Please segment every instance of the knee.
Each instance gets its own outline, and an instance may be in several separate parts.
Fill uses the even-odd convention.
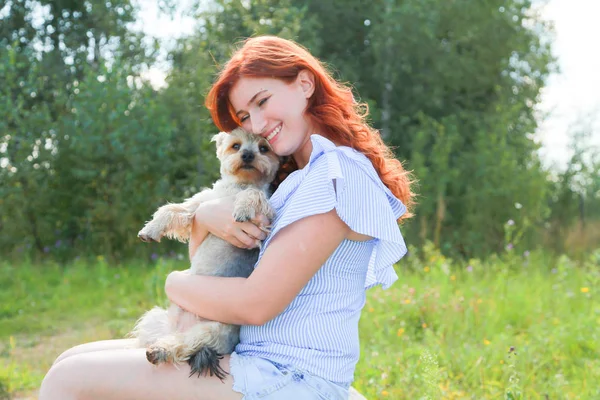
[[[53,367],[57,365],[59,362],[67,358],[76,354],[80,353],[79,347],[80,349],[81,345],[78,345],[71,348],[70,348],[59,355],[55,360],[52,365]]]
[[[58,363],[58,358],[54,365],[50,369],[44,378],[41,385],[39,393],[39,400],[70,399],[76,399],[76,394],[71,390],[74,389],[70,384],[73,373],[73,363],[69,362],[64,362]]]

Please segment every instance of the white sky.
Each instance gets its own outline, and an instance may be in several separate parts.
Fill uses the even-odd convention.
[[[537,135],[542,144],[541,155],[546,165],[561,168],[567,161],[570,155],[568,149],[570,129],[577,124],[585,123],[592,128],[592,143],[600,147],[600,46],[598,42],[600,38],[600,0],[547,0],[541,11],[542,18],[555,22],[555,40],[553,44],[553,51],[558,60],[560,72],[551,76],[542,92],[539,110],[548,116],[540,124]],[[174,38],[193,33],[194,18],[179,15],[173,20],[167,17],[158,18],[157,0],[139,0],[141,7],[140,23],[144,31],[149,35],[161,38],[168,42]],[[154,68],[145,75],[157,86],[164,83],[166,63],[159,68]],[[182,0],[179,5],[183,8],[192,0]]]
[[[581,123],[590,125],[592,130],[592,144],[600,147],[600,46],[598,42],[600,38],[600,0],[549,0],[542,12],[543,18],[555,22],[555,39],[553,47],[561,72],[551,76],[542,94],[540,109],[548,114],[547,119],[541,122],[538,134],[543,146],[541,154],[545,162],[564,165],[570,156],[568,149],[569,138],[568,133],[570,128]]]

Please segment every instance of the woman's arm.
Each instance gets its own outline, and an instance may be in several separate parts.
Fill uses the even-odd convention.
[[[291,302],[350,232],[349,227],[340,219],[334,209],[327,213],[304,218],[282,229],[272,240],[256,269],[249,278],[230,278],[190,275],[179,272],[171,273],[167,278],[165,290],[170,300],[183,308],[201,317],[222,322],[243,325],[262,325],[280,314]]]

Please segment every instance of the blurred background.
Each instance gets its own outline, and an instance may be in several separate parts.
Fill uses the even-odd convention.
[[[0,37],[1,95],[0,120],[0,250],[4,256],[67,259],[87,254],[102,255],[117,261],[174,249],[168,245],[157,247],[140,244],[135,234],[159,204],[182,199],[215,179],[217,168],[209,138],[216,131],[202,102],[219,66],[228,59],[233,45],[250,35],[273,34],[297,40],[330,66],[336,77],[353,85],[357,97],[370,105],[371,121],[419,181],[417,216],[403,227],[409,242],[418,245],[430,240],[446,254],[463,257],[481,256],[505,249],[505,222],[513,220],[520,236],[512,245],[521,252],[542,246],[554,251],[578,254],[600,243],[600,180],[598,150],[600,131],[596,114],[600,105],[599,56],[587,45],[594,35],[591,18],[598,17],[598,2],[553,0],[546,2],[518,1],[281,1],[111,1],[2,1]]]
[[[162,287],[167,270],[186,267],[187,248],[180,243],[143,244],[135,235],[160,204],[182,200],[219,177],[214,147],[208,139],[217,132],[203,103],[205,94],[236,43],[252,35],[271,34],[296,40],[325,62],[336,78],[353,85],[355,96],[370,106],[370,120],[418,180],[416,216],[401,227],[411,251],[398,267],[403,283],[386,295],[405,308],[403,312],[383,308],[381,291],[371,293],[361,333],[375,339],[365,342],[356,386],[372,397],[409,398],[423,388],[409,378],[424,375],[415,365],[428,365],[436,372],[439,363],[421,355],[426,348],[440,361],[437,384],[448,399],[476,392],[479,399],[510,391],[537,396],[553,392],[565,398],[593,398],[598,392],[588,386],[590,397],[577,397],[586,383],[600,378],[598,339],[599,307],[593,296],[600,263],[600,54],[595,43],[600,36],[598,0],[298,0],[0,0],[0,286],[10,288],[0,296],[1,356],[13,361],[0,372],[0,392],[13,393],[38,386],[45,370],[29,362],[33,351],[46,350],[42,365],[47,367],[58,351],[83,340],[122,336],[141,311],[164,299]],[[506,349],[515,343],[531,345],[531,364],[507,370]],[[385,350],[386,344],[414,349],[406,363]],[[494,385],[465,367],[476,363],[496,379]],[[49,332],[61,339],[70,328],[77,333],[58,344],[39,338]],[[542,315],[544,321],[570,321],[562,336],[557,334],[562,322],[538,325],[533,315]],[[456,316],[427,302],[437,294],[437,304],[455,304]],[[550,366],[542,383],[532,383],[545,359]],[[500,344],[497,359],[481,357],[491,344]],[[597,333],[581,339],[583,325]],[[511,378],[522,367],[521,386]],[[83,317],[95,328],[80,328]],[[529,337],[546,337],[534,346]],[[570,350],[556,356],[563,344]],[[562,295],[566,303],[553,304]]]

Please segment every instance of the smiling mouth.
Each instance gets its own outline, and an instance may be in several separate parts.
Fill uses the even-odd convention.
[[[273,139],[281,130],[282,128],[282,124],[281,124],[275,128],[266,138],[267,141],[269,141]]]

